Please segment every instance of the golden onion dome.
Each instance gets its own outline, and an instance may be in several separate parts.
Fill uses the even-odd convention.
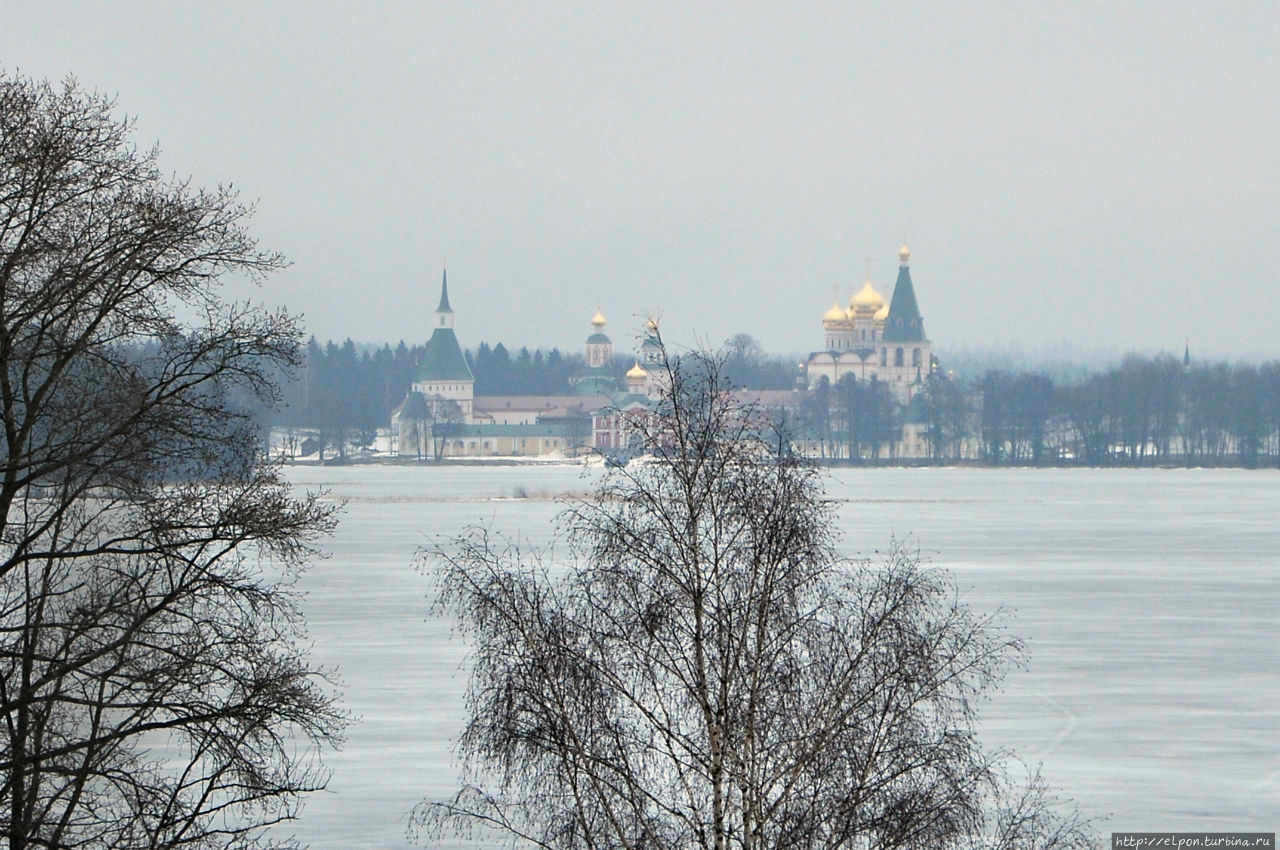
[[[599,329],[603,328],[608,322],[599,309],[591,321],[592,325]]]
[[[908,265],[910,253],[907,245],[903,243],[900,248],[899,254],[900,264],[904,266]]]
[[[838,303],[833,303],[832,307],[822,315],[824,323],[836,323],[846,321],[847,315],[845,311],[840,307]]]
[[[884,297],[876,290],[868,278],[861,290],[850,299],[850,307],[853,312],[860,315],[874,314],[886,304]]]
[[[658,322],[656,318],[651,316],[647,321],[645,326],[647,331],[651,334],[656,334],[658,330]]]
[[[648,377],[648,373],[637,361],[633,367],[626,372],[626,377],[629,382],[634,381],[643,380]]]

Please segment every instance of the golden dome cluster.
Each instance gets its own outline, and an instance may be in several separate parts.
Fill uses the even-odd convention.
[[[850,298],[847,309],[842,309],[837,300],[823,315],[822,320],[827,330],[835,332],[850,330],[856,320],[873,321],[882,325],[887,319],[890,305],[888,301],[873,285],[870,278],[870,268],[868,264],[868,276],[862,288]],[[910,252],[907,244],[903,242],[898,253],[900,263],[904,268],[909,264]]]
[[[860,290],[850,298],[848,308],[842,308],[837,301],[823,314],[822,321],[830,330],[851,322],[856,318],[882,320],[887,316],[889,304],[868,278]]]

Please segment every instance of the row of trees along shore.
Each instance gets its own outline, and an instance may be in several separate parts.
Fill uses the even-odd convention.
[[[1280,361],[1261,364],[1187,363],[1170,356],[1127,355],[1117,366],[1058,383],[1044,372],[991,370],[969,380],[936,374],[927,380],[912,407],[901,411],[884,384],[845,377],[832,386],[823,379],[798,405],[793,431],[822,457],[844,460],[900,462],[883,452],[901,436],[904,414],[923,426],[930,463],[976,462],[991,465],[1081,465],[1090,466],[1203,465],[1256,467],[1280,464]]]
[[[954,457],[961,439],[977,439],[979,459],[990,464],[1124,466],[1159,465],[1236,465],[1248,467],[1280,465],[1280,361],[1261,364],[1189,363],[1173,357],[1128,355],[1116,366],[1068,383],[1056,383],[1043,373],[991,371],[967,385],[939,380],[931,383],[926,392],[924,409],[938,460]]]
[[[1259,466],[1280,465],[1280,360],[1261,364],[1185,361],[1166,355],[1148,356],[1130,354],[1110,368],[1056,381],[1043,371],[988,370],[972,378],[935,375],[926,382],[920,401],[909,411],[899,410],[885,384],[846,378],[833,385],[821,380],[811,391],[797,392],[790,413],[792,435],[825,459],[897,463],[889,448],[901,434],[904,412],[927,424],[928,461],[949,463],[969,461],[995,465],[1056,465],[1125,466],[1178,464]],[[311,340],[302,366],[286,384],[286,403],[277,422],[289,427],[317,429],[332,441],[370,442],[376,429],[387,425],[391,411],[404,397],[422,353],[422,346],[399,345],[360,349],[352,342],[320,344]],[[465,354],[476,378],[476,395],[572,395],[571,378],[585,367],[581,354],[521,348],[513,358],[504,346],[483,344]],[[797,375],[792,359],[766,356],[750,336],[738,335],[726,346],[725,371],[730,384],[753,389],[794,389]],[[618,355],[610,367],[620,384],[633,357]]]

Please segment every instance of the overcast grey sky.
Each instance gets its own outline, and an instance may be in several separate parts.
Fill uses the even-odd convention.
[[[821,313],[861,285],[869,255],[874,284],[889,296],[904,238],[927,332],[944,359],[949,347],[1070,342],[1083,347],[1180,351],[1185,339],[1200,354],[1280,357],[1280,3],[1250,3],[480,3],[9,3],[0,28],[0,66],[40,78],[76,75],[84,86],[116,94],[121,111],[136,116],[140,143],[160,143],[164,168],[203,183],[232,182],[259,204],[254,233],[294,262],[256,295],[299,311],[318,338],[425,341],[446,259],[461,342],[579,348],[598,306],[617,345],[629,345],[646,312],[659,312],[669,341],[714,343],[748,332],[772,352],[804,352],[822,345]]]

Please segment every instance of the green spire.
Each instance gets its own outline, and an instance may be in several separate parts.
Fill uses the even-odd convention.
[[[919,311],[908,267],[909,254],[907,248],[904,244],[900,252],[900,266],[882,339],[887,342],[927,342],[924,330],[922,317]]]
[[[447,267],[443,272],[441,297],[436,312],[439,313],[452,313],[448,298],[447,287]]]

